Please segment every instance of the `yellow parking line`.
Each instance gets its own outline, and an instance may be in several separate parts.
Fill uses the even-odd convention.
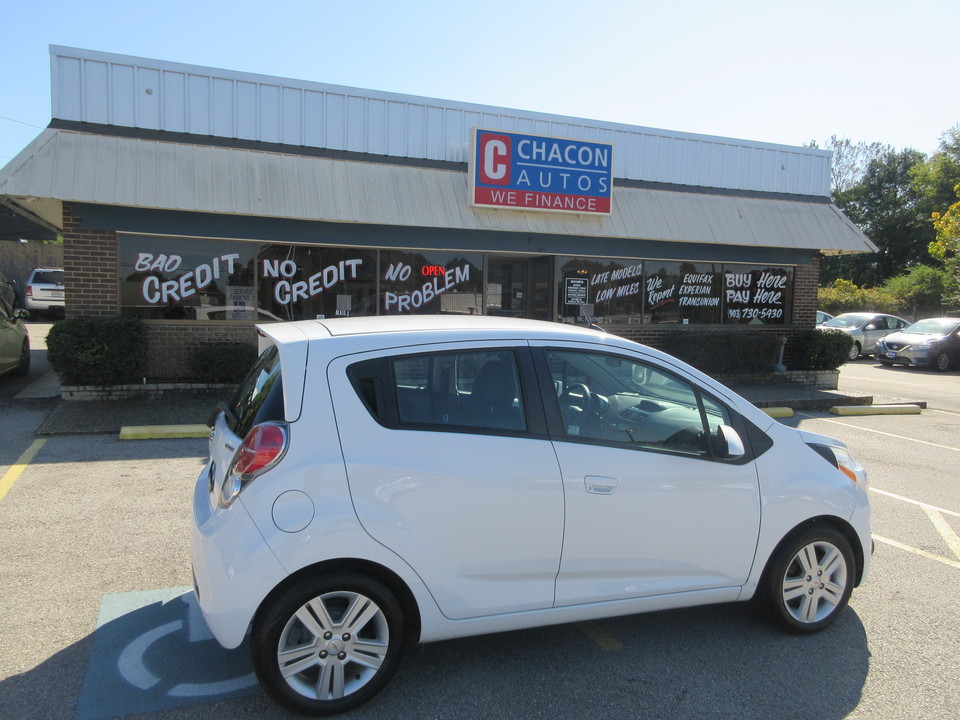
[[[17,460],[7,471],[0,480],[0,500],[2,500],[45,443],[47,439],[36,439],[21,455]]]
[[[579,629],[605,651],[618,651],[623,649],[622,644],[595,624],[591,622],[584,622],[575,624]]]

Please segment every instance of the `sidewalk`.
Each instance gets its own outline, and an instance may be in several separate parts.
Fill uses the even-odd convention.
[[[97,434],[119,434],[122,428],[143,427],[197,426],[206,424],[218,401],[227,399],[220,390],[161,398],[97,401],[60,401],[36,432],[38,436]],[[733,390],[760,408],[788,408],[794,411],[825,411],[835,406],[862,406],[913,403],[925,408],[927,403],[888,397],[852,395],[832,390],[816,390],[808,387],[786,383],[777,384],[730,386]],[[54,372],[47,372],[17,395],[16,399],[59,398],[60,387]]]

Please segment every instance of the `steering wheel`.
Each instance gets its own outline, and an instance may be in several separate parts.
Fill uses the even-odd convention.
[[[578,407],[585,412],[593,406],[594,402],[594,398],[593,394],[585,384],[579,383],[572,383],[565,388],[560,398],[561,405],[574,406]]]
[[[704,433],[702,427],[698,426],[689,426],[678,431],[673,434],[664,441],[664,445],[668,446],[679,447],[690,446],[705,450]]]

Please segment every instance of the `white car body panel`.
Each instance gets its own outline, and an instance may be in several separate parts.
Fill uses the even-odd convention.
[[[283,378],[284,414],[289,423],[290,444],[279,465],[253,480],[229,508],[218,507],[219,487],[238,439],[219,417],[210,449],[218,470],[213,493],[208,492],[206,470],[198,480],[194,503],[193,558],[201,608],[218,641],[228,647],[238,646],[265,597],[289,576],[326,561],[362,562],[387,569],[401,580],[418,606],[422,642],[537,626],[750,598],[770,555],[792,529],[812,518],[829,517],[853,525],[862,546],[864,576],[870,566],[869,505],[866,493],[805,443],[842,444],[781,425],[722,385],[669,356],[618,337],[576,327],[492,317],[422,317],[404,318],[375,317],[260,325],[266,342],[278,344]],[[386,428],[373,419],[346,376],[346,367],[367,357],[463,348],[564,345],[629,355],[670,369],[718,398],[773,439],[773,449],[738,464],[645,451],[504,434]]]

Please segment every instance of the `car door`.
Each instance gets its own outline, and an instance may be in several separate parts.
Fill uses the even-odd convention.
[[[556,456],[546,431],[528,348],[486,344],[473,345],[450,344],[338,358],[329,365],[328,374],[351,496],[361,525],[375,539],[394,552],[419,574],[447,618],[458,619],[551,607],[563,535],[563,490]]]
[[[17,322],[13,315],[13,311],[6,301],[0,298],[0,373],[6,372],[19,365],[19,358],[22,345],[22,340],[17,327]]]
[[[743,585],[752,566],[760,525],[760,498],[755,463],[745,458],[728,462],[717,457],[709,440],[719,426],[736,422],[729,409],[677,375],[649,363],[586,349],[544,347],[540,369],[550,377],[545,402],[554,433],[554,446],[561,466],[566,500],[566,525],[555,600],[557,606]]]
[[[888,327],[888,320],[894,319],[884,315],[877,315],[869,320],[865,325],[863,330],[864,340],[862,351],[865,354],[872,354],[875,350],[877,341],[886,335],[894,331]]]

